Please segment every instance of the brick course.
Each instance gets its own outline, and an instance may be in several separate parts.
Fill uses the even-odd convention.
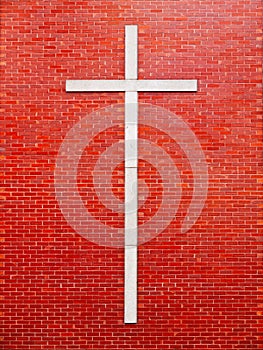
[[[1,350],[39,349],[156,349],[161,350],[220,349],[227,350],[262,349],[262,288],[260,284],[262,261],[262,207],[260,203],[262,181],[262,2],[258,0],[143,1],[47,0],[31,1],[1,0],[2,23],[1,64],[2,75],[1,104],[2,143],[0,159],[3,165],[1,197],[3,210],[3,224],[1,230],[3,280],[1,324]],[[68,224],[61,212],[55,195],[54,172],[59,147],[72,126],[95,110],[116,103],[123,103],[124,93],[65,93],[65,79],[124,79],[124,26],[128,24],[139,24],[139,79],[198,79],[198,93],[139,93],[140,102],[159,106],[171,111],[186,121],[199,139],[209,167],[209,190],[206,204],[196,224],[186,233],[181,233],[180,226],[188,206],[193,187],[192,175],[172,141],[160,132],[140,125],[139,136],[160,145],[170,152],[184,179],[184,197],[176,217],[168,227],[153,240],[139,247],[138,284],[139,322],[135,325],[123,325],[123,249],[99,246],[78,235]],[[123,124],[111,133],[100,133],[83,156],[80,164],[79,187],[88,209],[110,225],[123,226],[123,215],[112,215],[97,199],[89,182],[96,156],[111,142],[113,133],[118,140],[123,139]],[[149,201],[139,212],[140,224],[151,218],[159,207],[162,188],[159,171],[141,159],[139,176],[149,187]],[[123,163],[113,173],[113,193],[123,200]]]

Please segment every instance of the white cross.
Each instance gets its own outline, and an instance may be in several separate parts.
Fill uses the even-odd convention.
[[[137,205],[138,189],[138,149],[137,145],[138,137],[138,91],[156,92],[165,91],[169,92],[174,91],[182,92],[197,91],[197,80],[138,80],[138,31],[136,25],[127,25],[125,28],[125,80],[66,80],[66,91],[69,92],[125,91],[125,230],[125,279],[124,312],[124,323],[137,323],[137,252],[138,230],[138,209]]]

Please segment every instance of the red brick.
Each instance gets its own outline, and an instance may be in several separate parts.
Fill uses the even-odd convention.
[[[0,255],[3,281],[0,348],[13,350],[66,349],[168,349],[229,350],[262,349],[262,289],[259,282],[262,269],[262,205],[260,201],[262,188],[262,0],[137,1],[65,0],[46,0],[32,1],[2,0],[1,5],[1,91],[1,137],[0,160],[5,170],[0,173],[3,185],[0,198],[2,211],[1,243],[3,248]],[[186,121],[201,143],[209,168],[209,190],[206,204],[196,224],[185,235],[179,231],[190,201],[193,189],[193,174],[185,156],[167,135],[158,129],[139,125],[139,135],[170,152],[183,180],[183,198],[175,219],[157,238],[139,247],[138,275],[139,323],[135,325],[123,325],[123,249],[106,248],[85,240],[70,227],[60,211],[54,188],[54,171],[59,148],[67,132],[80,120],[99,108],[123,102],[123,93],[66,94],[65,79],[122,79],[124,75],[124,28],[126,24],[139,24],[139,79],[199,79],[198,93],[140,93],[140,103],[149,103],[169,110]],[[112,214],[100,201],[92,187],[92,167],[100,153],[113,142],[123,139],[123,125],[99,134],[90,145],[80,164],[79,189],[91,213],[112,226],[123,226],[123,214]],[[148,185],[149,200],[139,211],[140,224],[147,221],[156,213],[160,204],[163,188],[158,170],[141,159],[139,177]],[[123,199],[123,163],[115,169],[112,180],[113,192],[119,199]],[[174,205],[172,197],[168,205]]]

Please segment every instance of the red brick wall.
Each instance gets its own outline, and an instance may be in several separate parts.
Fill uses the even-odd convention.
[[[259,281],[262,255],[260,192],[262,188],[262,98],[261,0],[140,1],[56,0],[1,0],[2,54],[1,161],[4,167],[1,195],[4,219],[1,229],[3,280],[1,324],[1,350],[24,349],[168,349],[172,350],[209,349],[263,349],[260,327],[263,299]],[[138,100],[167,109],[183,119],[195,133],[205,154],[209,173],[209,189],[205,206],[198,220],[188,232],[181,234],[180,225],[189,203],[187,192],[176,216],[167,228],[154,239],[139,247],[138,304],[138,325],[123,325],[123,248],[104,247],[87,240],[74,231],[62,215],[55,195],[54,174],[58,151],[68,131],[79,121],[97,109],[123,101],[123,93],[105,93],[69,94],[65,92],[65,79],[124,79],[124,26],[128,24],[139,24],[139,79],[199,79],[198,93],[141,93]],[[101,221],[103,216],[114,225],[123,226],[123,215],[112,215],[95,197],[90,179],[94,158],[112,141],[112,134],[118,140],[123,139],[123,124],[111,133],[101,133],[86,152],[83,173],[79,175],[79,186],[87,186],[81,192],[88,208]],[[150,220],[160,202],[163,187],[158,185],[159,171],[140,160],[139,177],[148,181],[149,200],[139,214],[141,221]],[[123,199],[123,168],[121,163],[113,175],[113,193]],[[185,187],[193,188],[191,172],[178,163]],[[158,145],[159,132],[147,134],[147,128],[140,126],[139,136],[148,138]],[[173,152],[173,159],[179,163],[184,160]],[[170,140],[163,138],[163,146]],[[172,143],[165,149],[172,151]]]

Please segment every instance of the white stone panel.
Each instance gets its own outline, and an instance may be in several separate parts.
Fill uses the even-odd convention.
[[[138,92],[126,92],[125,95],[125,167],[137,167],[138,165]]]
[[[138,177],[137,173],[138,169],[136,168],[125,168],[125,246],[129,246],[132,245],[137,246],[138,224],[138,219],[137,215],[138,207]]]
[[[124,312],[124,323],[137,323],[137,247],[133,246],[125,246],[125,279]]]
[[[133,91],[129,91],[125,92],[125,122],[132,122],[137,123],[138,121],[138,93]]]
[[[197,80],[66,80],[66,92],[104,92],[123,91],[160,92],[171,92],[175,91],[180,92],[193,92],[197,91]]]
[[[128,168],[137,168],[138,166],[138,143],[136,139],[125,140],[125,167]],[[131,130],[131,128],[134,130],[129,131],[130,134],[134,134],[137,132],[137,128],[135,131],[134,127],[130,127]],[[129,126],[125,126],[125,130],[127,128],[128,130]]]
[[[197,80],[138,80],[137,83],[137,91],[154,92],[163,92],[161,91],[170,92],[176,91],[179,92],[184,92],[197,91]]]
[[[138,75],[138,45],[137,40],[138,42],[137,36],[138,30],[137,25],[127,25],[129,26],[125,26],[125,79],[137,79]]]

